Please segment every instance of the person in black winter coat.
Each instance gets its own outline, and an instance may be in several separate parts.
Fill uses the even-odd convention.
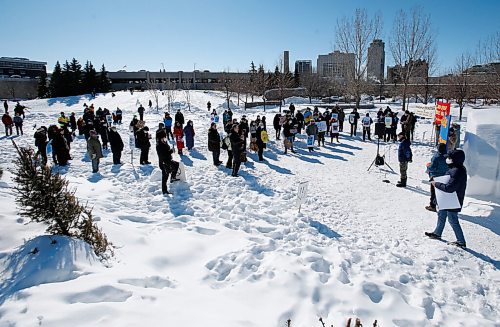
[[[43,164],[44,166],[47,162],[47,156],[46,147],[48,142],[47,139],[47,127],[43,126],[36,130],[36,131],[34,135],[35,141],[35,145],[38,149],[37,153],[38,152],[35,156],[35,157],[39,154],[41,155]]]
[[[175,115],[175,122],[174,120],[175,124],[177,122],[181,123],[180,124],[182,128],[185,122],[184,117],[182,113],[179,109]]]
[[[222,162],[219,158],[220,154],[220,135],[217,130],[217,126],[216,123],[212,123],[209,130],[208,131],[208,150],[212,152],[213,159],[213,163],[215,166],[219,166]]]
[[[121,154],[123,150],[124,146],[124,144],[120,135],[117,131],[115,126],[112,126],[108,134],[110,146],[111,146],[111,150],[113,154],[113,164],[117,165],[122,163],[121,162]]]
[[[77,128],[77,124],[76,117],[74,112],[72,112],[70,116],[70,127],[73,133],[74,133]]]
[[[230,136],[231,147],[233,155],[233,165],[232,176],[234,177],[238,177],[238,173],[240,168],[241,162],[241,153],[243,152],[244,148],[243,149],[244,145],[243,135],[240,135],[239,126],[240,125],[234,124]]]
[[[356,108],[355,108],[351,114],[349,116],[349,122],[351,126],[350,134],[351,138],[353,135],[356,136],[357,127],[358,121],[360,118],[360,116]],[[354,116],[351,116],[352,115]],[[354,118],[351,118],[352,117]]]
[[[146,126],[137,131],[137,144],[141,150],[140,159],[140,164],[142,165],[146,165],[151,163],[148,161],[149,149],[151,145],[149,140],[150,138],[149,132],[149,128]]]
[[[69,148],[67,144],[67,142],[64,136],[64,131],[63,129],[59,129],[54,135],[52,142],[52,148],[55,155],[57,159],[57,162],[59,166],[66,166],[69,158]]]
[[[280,136],[281,130],[282,127],[280,123],[281,121],[281,114],[277,113],[274,118],[273,121],[273,126],[276,132],[276,140],[280,140]]]
[[[398,159],[400,166],[400,170],[401,178],[397,185],[395,186],[400,187],[406,187],[407,179],[407,175],[408,163],[412,161],[412,152],[410,146],[411,145],[410,141],[406,138],[405,133],[399,133],[398,136],[400,143],[398,150]]]
[[[459,201],[460,207],[453,209],[439,210],[437,214],[438,218],[437,224],[435,229],[432,233],[426,231],[425,235],[431,238],[440,239],[446,222],[447,217],[458,241],[449,243],[464,248],[465,248],[466,244],[462,229],[461,229],[458,218],[458,212],[460,212],[463,205],[467,183],[467,171],[463,164],[465,160],[465,153],[461,150],[453,150],[448,155],[446,161],[449,167],[449,169],[445,175],[449,175],[449,179],[447,183],[442,183],[434,181],[431,182],[433,186],[437,189],[447,193],[451,193],[456,192]]]
[[[171,194],[168,190],[167,184],[169,175],[171,175],[171,182],[177,181],[176,175],[179,168],[179,163],[173,160],[172,161],[172,157],[173,149],[169,145],[167,141],[167,136],[165,130],[161,130],[157,135],[157,140],[156,151],[158,156],[159,162],[159,167],[162,172],[162,194]]]
[[[141,105],[143,104],[141,104],[138,109],[139,116],[140,118],[139,120],[143,121],[143,119],[145,108]]]

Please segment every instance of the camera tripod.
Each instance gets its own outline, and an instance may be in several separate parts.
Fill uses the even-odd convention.
[[[377,140],[377,153],[375,158],[367,170],[368,172],[374,164],[376,167],[385,165],[393,172],[395,171],[386,163],[385,156],[385,152],[384,155],[380,155],[379,149],[380,141],[380,137],[378,137]]]

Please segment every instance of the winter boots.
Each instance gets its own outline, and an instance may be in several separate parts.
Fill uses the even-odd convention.
[[[430,206],[426,206],[425,209],[429,211],[436,212],[437,212],[436,207],[429,205]]]
[[[407,178],[401,178],[401,182],[400,180],[396,185],[398,187],[406,187],[407,183],[406,185],[407,181]]]

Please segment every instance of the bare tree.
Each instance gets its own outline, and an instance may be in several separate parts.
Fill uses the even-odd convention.
[[[500,70],[491,64],[500,62],[500,32],[496,32],[496,33],[479,42],[476,49],[476,55],[477,63],[480,64],[487,65],[485,74],[482,77],[478,82],[485,85],[482,90],[488,97],[499,99],[500,97]]]
[[[424,99],[423,103],[426,104],[428,103],[430,94],[430,76],[434,75],[436,72],[438,67],[437,62],[437,49],[435,45],[433,44],[432,46],[427,49],[426,50],[424,54],[424,59],[427,63],[428,67],[428,71],[425,77],[425,82],[423,96],[424,94]]]
[[[158,84],[157,84],[155,79],[151,78],[151,77],[148,71],[147,76],[146,83],[146,87],[149,93],[153,98],[155,102],[156,106],[157,114],[159,110],[159,96],[161,92],[158,88]]]
[[[186,103],[188,106],[188,110],[191,111],[191,106],[190,108],[191,103],[190,92],[191,87],[191,83],[184,83],[182,84],[183,88],[183,92],[185,97]]]
[[[319,75],[315,73],[304,73],[300,78],[300,82],[301,86],[305,88],[306,92],[307,95],[309,99],[309,103],[312,103],[312,97],[313,97],[321,95],[321,89],[324,83],[321,79]]]
[[[336,44],[340,51],[344,53],[354,53],[354,67],[348,67],[353,64],[347,61],[344,65],[348,65],[347,74],[347,84],[351,94],[356,98],[356,107],[359,108],[360,99],[366,85],[367,56],[369,44],[378,37],[382,26],[380,15],[376,15],[370,19],[367,14],[365,9],[356,9],[354,17],[348,17],[344,16],[342,19],[337,21],[336,34]]]
[[[231,78],[229,71],[229,69],[225,70],[224,70],[219,81],[219,87],[225,94],[225,96],[227,104],[227,108],[230,108],[230,100],[233,93],[234,83],[234,82]]]
[[[474,63],[474,59],[470,54],[466,53],[467,54],[463,54],[457,58],[456,63],[448,82],[450,90],[447,95],[455,100],[459,106],[459,120],[463,119],[462,118],[462,113],[467,99],[470,97],[472,89],[471,88],[471,81],[470,69]]]
[[[403,84],[402,90],[403,102],[403,111],[406,107],[406,98],[409,84],[418,60],[422,60],[425,56],[427,49],[433,47],[434,41],[434,36],[431,23],[430,16],[423,13],[421,7],[413,7],[408,14],[402,10],[395,16],[393,27],[392,35],[389,41],[391,53],[394,61],[396,65],[396,69]]]
[[[167,97],[167,110],[170,112],[173,108],[173,102],[175,101],[176,93],[176,83],[171,81],[168,79],[169,80],[164,80],[164,85],[165,91],[164,91]]]

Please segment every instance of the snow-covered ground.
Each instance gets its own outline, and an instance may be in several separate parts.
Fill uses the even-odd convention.
[[[418,123],[413,148],[414,160],[409,166],[409,185],[405,190],[394,187],[399,177],[386,167],[368,169],[376,154],[376,142],[362,142],[360,131],[355,139],[341,134],[341,144],[328,144],[313,153],[307,152],[304,135],[298,138],[296,154],[284,156],[282,143],[275,143],[272,119],[276,110],[238,109],[234,117],[266,115],[271,140],[264,154],[266,161],[258,163],[256,153],[242,167],[239,178],[232,178],[227,168],[213,166],[206,144],[210,117],[205,105],[209,101],[221,113],[225,99],[221,93],[191,91],[192,111],[188,113],[182,94],[178,92],[175,108],[182,108],[186,118],[193,120],[196,132],[195,149],[181,159],[186,167],[188,182],[172,184],[173,196],[165,197],[161,194],[160,176],[153,144],[150,154],[151,166],[139,166],[135,150],[135,165],[131,165],[128,144],[128,126],[138,101],[146,105],[151,96],[147,93],[116,92],[116,98],[107,93],[92,100],[84,97],[26,101],[31,110],[25,122],[26,135],[15,139],[21,145],[34,144],[32,125],[55,124],[60,112],[82,114],[83,102],[115,110],[118,105],[124,112],[124,125],[117,127],[126,144],[121,167],[113,167],[111,152],[101,161],[100,174],[92,175],[90,162],[84,159],[85,139],[77,139],[72,144],[70,167],[59,170],[77,189],[77,196],[91,205],[98,224],[116,246],[116,254],[109,267],[102,265],[84,244],[62,238],[54,246],[44,234],[44,226],[18,217],[12,186],[13,161],[16,155],[9,138],[0,139],[0,164],[4,171],[0,189],[0,326],[285,326],[288,318],[293,326],[317,326],[321,316],[327,325],[342,326],[349,317],[360,317],[366,327],[376,319],[381,326],[500,326],[500,199],[482,200],[467,197],[460,218],[469,249],[463,250],[423,236],[424,231],[433,231],[437,215],[423,209],[430,199],[425,166],[434,151],[430,144],[431,123],[423,120]],[[398,172],[397,144],[380,144],[389,165]],[[308,197],[299,214],[296,197],[298,182],[309,181]],[[153,132],[163,116],[154,110],[144,116]],[[453,233],[448,224],[442,238],[455,241]],[[166,97],[160,96],[160,105],[166,104]],[[40,252],[30,253],[36,246]]]

